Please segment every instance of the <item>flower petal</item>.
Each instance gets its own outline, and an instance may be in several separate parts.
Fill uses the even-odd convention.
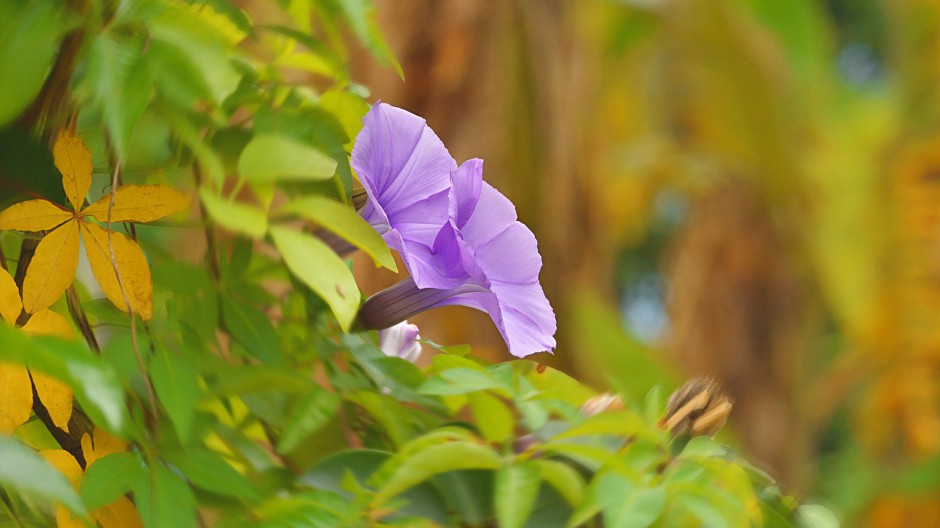
[[[451,218],[458,228],[463,228],[473,213],[480,199],[483,181],[482,173],[483,169],[483,159],[474,158],[466,161],[455,171],[451,173],[452,188],[450,194],[449,213]]]

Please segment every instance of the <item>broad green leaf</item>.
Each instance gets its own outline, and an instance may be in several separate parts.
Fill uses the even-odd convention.
[[[541,483],[541,475],[540,466],[533,461],[524,461],[501,468],[496,475],[494,502],[497,517],[500,527],[507,528],[516,528],[521,527],[529,516],[536,501]]]
[[[139,479],[134,488],[134,495],[139,513],[146,528],[193,528],[197,526],[196,513],[196,499],[188,484],[180,477],[161,464],[156,463],[149,472]]]
[[[419,393],[433,395],[444,395],[463,394],[483,390],[492,390],[501,389],[501,385],[487,373],[468,368],[459,367],[441,371],[437,376],[430,378],[418,388]]]
[[[618,500],[608,504],[604,509],[605,526],[620,528],[644,528],[651,525],[665,510],[667,496],[665,489],[661,487],[651,488],[638,488],[633,489],[630,493]]]
[[[540,467],[543,480],[553,487],[574,507],[578,506],[584,498],[585,490],[585,484],[584,479],[579,472],[570,465],[558,461],[547,459],[539,459],[535,461]]]
[[[262,312],[246,304],[238,302],[227,296],[221,296],[222,317],[227,331],[252,355],[265,363],[278,363],[283,361],[283,353],[280,338],[269,317]]]
[[[144,51],[146,44],[144,37],[113,36],[111,32],[105,32],[96,36],[90,47],[89,54],[87,80],[90,84],[90,90],[100,107],[114,148],[119,158],[123,161],[127,159],[132,132],[137,121],[148,105],[153,91],[153,81],[148,56]]]
[[[94,510],[111,503],[128,492],[146,471],[138,454],[134,452],[121,452],[104,456],[88,466],[81,482],[80,495],[87,508]]]
[[[9,437],[0,436],[0,459],[2,466],[0,473],[0,487],[7,491],[44,502],[50,506],[57,504],[63,505],[75,514],[83,515],[87,512],[80,499],[65,476],[34,452],[19,442]]]
[[[218,454],[201,448],[187,448],[187,449],[170,453],[167,458],[180,469],[187,478],[200,488],[216,493],[239,498],[254,499],[260,497],[257,491],[244,475],[238,472]]]
[[[179,437],[183,443],[187,442],[195,415],[196,405],[200,393],[198,374],[191,360],[187,355],[170,353],[163,345],[158,346],[150,364],[150,374],[157,396],[170,417]]]
[[[271,227],[271,235],[287,266],[295,276],[327,302],[344,331],[348,330],[356,315],[360,302],[360,294],[353,275],[342,260],[323,242],[312,236],[292,229],[281,227]]]
[[[397,267],[388,247],[380,235],[355,211],[347,206],[323,196],[312,195],[290,202],[282,207],[281,212],[295,214],[313,221],[322,227],[336,234],[368,254],[376,264],[397,272]]]
[[[806,504],[800,506],[797,510],[797,526],[800,528],[838,528],[840,524],[834,513],[823,506],[815,504]]]
[[[68,25],[62,22],[59,4],[52,2],[19,1],[0,2],[0,79],[6,80],[0,84],[0,125],[4,125],[17,117],[38,94],[55,57],[61,35],[68,30]]]
[[[214,194],[207,188],[203,187],[198,192],[207,213],[219,226],[234,232],[244,234],[254,238],[259,238],[265,235],[268,228],[266,215],[264,211],[254,206],[227,200]]]
[[[283,180],[307,180],[320,181],[330,179],[336,171],[337,163],[333,159],[312,147],[286,136],[270,134],[263,134],[255,137],[248,143],[242,152],[238,162],[238,171],[241,176],[252,182],[267,183]]]
[[[487,392],[479,391],[468,394],[468,402],[475,418],[477,427],[486,440],[492,442],[504,442],[512,435],[515,425],[515,419],[512,412],[503,401]]]
[[[472,526],[483,526],[492,518],[495,480],[495,472],[488,470],[457,470],[434,476],[431,480],[450,505],[450,509],[456,511],[460,519]]]
[[[499,455],[491,448],[475,443],[463,441],[456,441],[431,446],[416,453],[401,463],[390,477],[380,488],[374,499],[374,504],[382,504],[390,498],[440,473],[464,469],[498,469],[502,463]]]
[[[321,388],[317,387],[297,402],[287,420],[277,446],[277,450],[281,453],[287,453],[295,449],[303,440],[323,426],[334,416],[340,406],[340,401],[337,396]]]
[[[28,363],[31,369],[43,372],[70,385],[76,398],[94,423],[106,427],[113,432],[121,432],[127,418],[127,412],[124,401],[124,391],[117,374],[112,367],[77,342],[42,336],[27,336],[7,325],[0,325],[0,342],[5,343],[0,349],[0,360],[19,364]]]
[[[346,133],[349,138],[355,138],[363,127],[362,118],[369,110],[369,105],[359,96],[345,90],[331,89],[324,93],[320,98],[320,106],[335,115],[342,125]]]

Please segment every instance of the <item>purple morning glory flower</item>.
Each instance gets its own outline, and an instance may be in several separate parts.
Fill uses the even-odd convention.
[[[390,247],[399,253],[418,286],[424,288],[451,288],[461,283],[459,275],[455,278],[447,266],[449,260],[436,257],[432,247],[442,225],[448,221],[448,194],[450,186],[450,173],[458,167],[444,145],[423,119],[404,110],[378,102],[363,119],[364,126],[357,138],[351,157],[351,164],[367,192],[368,198],[361,214],[383,238]]]
[[[417,326],[406,321],[402,322],[384,330],[379,330],[379,348],[388,356],[395,357],[399,357],[414,364],[417,361],[422,351],[420,340],[419,330]]]
[[[364,303],[359,312],[360,326],[377,329],[386,328],[422,311],[438,306],[461,305],[488,312],[514,356],[521,356],[554,349],[556,325],[554,313],[538,281],[542,262],[533,233],[518,221],[513,203],[482,179],[483,160],[472,159],[457,167],[439,140],[419,117],[380,103],[365,118],[365,127],[358,138],[353,153],[354,165],[369,195],[369,200],[362,214],[403,257],[412,277],[373,296]],[[403,159],[400,154],[403,148],[391,145],[403,137],[407,144],[417,128],[426,139],[421,145],[421,160],[432,159],[434,163],[421,164]],[[448,165],[452,167],[442,181],[440,170]],[[369,163],[356,163],[357,150]],[[415,207],[418,214],[408,211],[408,207]],[[397,236],[386,236],[394,230]]]

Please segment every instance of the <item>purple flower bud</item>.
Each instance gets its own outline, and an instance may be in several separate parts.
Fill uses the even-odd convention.
[[[418,327],[416,325],[407,323],[407,320],[402,322],[389,328],[379,331],[379,346],[384,353],[388,356],[399,357],[414,364],[417,361],[422,351]]]
[[[482,180],[483,160],[472,159],[457,167],[444,146],[422,119],[403,110],[379,102],[367,115],[353,151],[353,164],[369,196],[363,215],[393,249],[400,253],[412,277],[369,298],[359,311],[359,326],[376,329],[387,328],[417,313],[437,306],[460,305],[482,310],[490,315],[513,355],[521,357],[532,353],[554,349],[556,325],[554,313],[537,279],[542,265],[535,237],[527,227],[518,221],[514,207],[508,199]]]

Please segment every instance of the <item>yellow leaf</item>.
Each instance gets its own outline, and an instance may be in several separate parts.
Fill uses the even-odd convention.
[[[87,526],[80,518],[73,518],[71,513],[68,509],[61,506],[56,506],[56,524],[57,528],[87,528]]]
[[[20,425],[27,421],[32,411],[32,390],[27,370],[22,366],[4,362],[0,362],[0,434],[10,434]]]
[[[47,410],[55,426],[67,432],[73,408],[73,393],[71,387],[59,380],[40,372],[32,371],[32,377],[39,399]]]
[[[111,210],[111,222],[148,222],[171,215],[188,207],[191,201],[190,196],[169,187],[158,185],[126,185],[117,189],[114,196],[115,202],[114,206]],[[100,222],[107,222],[110,199],[110,195],[106,195],[83,210],[81,215],[92,215]]]
[[[0,268],[0,316],[10,324],[14,324],[19,315],[22,310],[22,304],[20,299],[19,292],[14,280],[5,269]]]
[[[143,524],[140,515],[131,501],[124,496],[121,496],[114,502],[92,513],[92,515],[97,521],[102,528],[142,528]]]
[[[59,448],[58,450],[43,450],[38,453],[51,465],[66,477],[72,485],[75,490],[78,491],[81,478],[83,475],[83,470],[74,457],[68,452]]]
[[[73,281],[78,262],[79,238],[77,222],[72,221],[46,235],[39,243],[25,276],[23,287],[23,305],[27,312],[35,313],[48,307],[57,300]]]
[[[86,432],[81,439],[82,450],[86,460],[86,468],[98,459],[111,454],[125,451],[129,442],[113,436],[100,428],[95,428],[91,436]]]
[[[28,334],[35,335],[47,335],[60,337],[70,339],[75,337],[73,330],[67,319],[61,315],[48,309],[43,309],[32,315],[26,324],[22,327],[22,331]]]
[[[59,135],[53,148],[53,155],[55,164],[63,176],[63,185],[65,192],[75,211],[80,211],[91,183],[93,167],[91,154],[82,140],[68,131],[63,131]]]
[[[96,225],[81,221],[82,235],[85,242],[86,252],[94,274],[107,297],[115,306],[126,312],[127,308],[121,289],[121,283],[134,312],[146,321],[152,317],[152,290],[153,286],[150,271],[145,257],[140,247],[128,237],[112,230],[110,236],[114,251],[114,259],[120,272],[121,281],[120,285],[112,261],[108,231]]]
[[[72,218],[73,214],[49,201],[41,199],[37,199],[17,203],[0,212],[0,230],[15,230],[32,232],[50,230]]]

